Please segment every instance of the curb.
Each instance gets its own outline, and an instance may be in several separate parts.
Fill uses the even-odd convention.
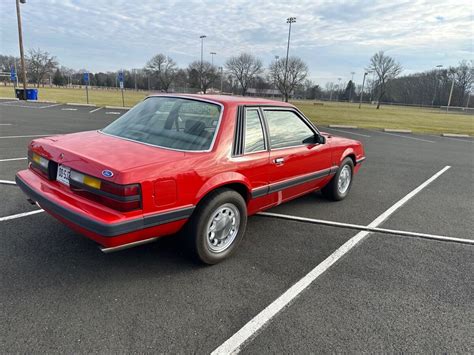
[[[105,109],[117,109],[128,110],[132,108],[133,107],[129,107],[115,106],[104,106]]]
[[[0,97],[0,100],[10,100],[19,101],[19,100],[18,98],[4,97]]]
[[[412,133],[412,130],[406,129],[388,129],[387,128],[383,129],[384,132],[397,133]]]
[[[76,103],[66,103],[66,105],[77,106],[93,107],[97,107],[97,105],[96,104],[92,104]]]
[[[441,136],[446,137],[453,137],[464,138],[468,138],[471,137],[467,134],[460,134],[446,133],[442,133]]]
[[[357,129],[358,127],[359,126],[349,125],[330,125],[327,127],[332,128],[338,128],[353,129]]]
[[[26,100],[27,102],[40,103],[47,103],[56,104],[57,102],[57,101],[41,100]]]

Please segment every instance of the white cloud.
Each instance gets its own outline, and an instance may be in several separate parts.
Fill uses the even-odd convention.
[[[286,48],[287,31],[286,16],[295,16],[297,20],[293,27],[291,53],[303,57],[308,63],[314,78],[348,77],[351,70],[361,74],[370,56],[378,50],[385,50],[399,60],[408,72],[430,68],[437,64],[452,65],[462,59],[472,57],[473,41],[472,4],[466,1],[424,1],[420,0],[388,2],[383,0],[365,1],[298,0],[288,1],[261,1],[247,0],[231,1],[163,0],[159,1],[53,0],[30,0],[22,7],[24,23],[25,45],[29,47],[41,47],[56,55],[63,65],[94,70],[116,70],[120,68],[140,67],[155,53],[162,52],[174,57],[182,66],[199,57],[200,49],[199,35],[205,34],[205,56],[211,51],[217,52],[216,63],[222,64],[227,57],[240,51],[249,51],[261,57],[268,63],[276,55],[284,56]],[[14,3],[1,1],[0,10],[3,14],[1,28],[1,52],[18,53]]]

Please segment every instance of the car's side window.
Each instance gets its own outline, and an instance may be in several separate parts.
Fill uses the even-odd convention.
[[[306,141],[314,136],[314,133],[308,126],[295,112],[286,110],[265,110],[265,117],[268,125],[270,145],[272,149],[290,147],[305,144]]]
[[[245,146],[244,153],[248,153],[262,151],[266,149],[262,124],[259,113],[258,109],[247,109],[245,117],[246,117],[245,124]]]

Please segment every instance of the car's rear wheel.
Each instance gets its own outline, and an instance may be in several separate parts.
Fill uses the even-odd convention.
[[[352,183],[354,164],[351,158],[346,158],[342,163],[336,173],[332,179],[322,190],[323,195],[327,198],[336,201],[342,200],[346,197],[350,190]]]
[[[223,188],[210,193],[198,206],[187,225],[185,236],[195,257],[202,262],[208,264],[215,264],[230,256],[235,250],[242,239],[245,232],[247,220],[247,212],[245,200],[239,193],[231,189]]]

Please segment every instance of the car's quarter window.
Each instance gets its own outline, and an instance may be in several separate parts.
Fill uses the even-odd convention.
[[[172,149],[192,151],[200,151],[210,149],[217,129],[222,109],[220,105],[208,102],[175,97],[158,96],[148,98],[136,106],[121,117],[102,130],[103,133],[144,143]]]
[[[264,133],[258,109],[247,109],[245,117],[245,146],[244,153],[249,153],[261,151],[265,150],[267,148],[265,146]]]
[[[265,110],[264,113],[268,125],[270,145],[272,149],[296,146],[304,144],[310,138],[314,136],[314,133],[308,126],[295,112],[288,110]]]

